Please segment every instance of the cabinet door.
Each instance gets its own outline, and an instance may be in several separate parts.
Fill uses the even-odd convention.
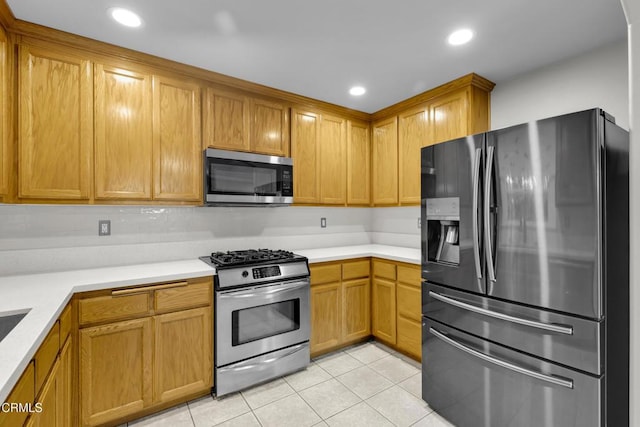
[[[368,277],[360,279],[347,281],[342,282],[343,305],[342,316],[343,331],[342,342],[348,342],[369,336],[370,334],[370,308],[371,304],[370,297],[370,280]]]
[[[8,60],[7,47],[8,46],[6,33],[2,27],[0,27],[0,111],[2,111],[0,118],[0,201],[2,201],[2,196],[7,195],[9,191],[9,160],[10,156],[9,151],[9,141],[7,132],[11,125],[10,110],[10,106],[8,94],[10,69]]]
[[[349,121],[347,129],[347,205],[369,205],[371,200],[370,184],[371,180],[371,142],[369,124],[362,122],[355,122]]]
[[[421,174],[420,169],[421,153],[421,149],[427,142],[427,137],[428,125],[427,121],[428,115],[427,107],[420,107],[406,112],[399,115],[398,129],[399,179],[399,200],[401,204],[420,204],[421,199],[420,194]]]
[[[205,100],[204,125],[204,145],[210,147],[228,150],[245,151],[250,151],[250,99],[243,95],[230,92],[222,91],[208,87]]]
[[[152,403],[152,350],[153,335],[151,318],[144,318],[126,321],[80,330],[80,401],[82,425],[91,426],[102,424],[138,412]]]
[[[51,370],[47,379],[43,386],[39,395],[35,400],[41,404],[42,412],[32,414],[27,423],[27,426],[60,427],[72,426],[72,395],[71,348],[71,339],[69,339],[63,347],[59,357]]]
[[[373,288],[373,302],[372,306],[373,326],[373,335],[391,344],[396,344],[396,284],[392,281],[378,277],[374,277],[372,282]]]
[[[153,143],[154,189],[153,196],[154,200],[200,201],[202,197],[202,150],[200,116],[200,87],[195,84],[165,77],[153,76]]]
[[[320,132],[320,116],[314,113],[292,110],[291,143],[291,152],[294,164],[294,203],[317,203],[319,200],[318,192],[319,188],[317,177],[318,173],[318,151]]]
[[[166,402],[211,388],[212,383],[212,358],[213,354],[212,335],[213,324],[212,320],[211,307],[205,307],[155,316],[154,321],[155,330],[154,403]]]
[[[341,343],[341,286],[340,282],[333,282],[331,283],[311,286],[310,298],[311,308],[311,327],[310,350],[312,355],[322,352],[335,347]]]
[[[430,124],[429,128],[430,130],[429,145],[461,137],[468,135],[468,129],[469,89],[465,88],[458,91],[437,98],[431,102],[429,106]]]
[[[373,198],[373,203],[377,205],[384,204],[398,204],[398,165],[397,158],[398,145],[397,130],[397,117],[374,123],[373,128],[372,182]]]
[[[418,357],[421,357],[421,288],[415,286],[399,282],[397,285],[397,344],[398,348]]]
[[[281,104],[259,99],[252,99],[251,104],[251,152],[280,156],[289,156],[289,150],[288,108]]]
[[[34,361],[30,361],[22,375],[4,403],[26,405],[33,405],[35,398],[35,372]],[[28,413],[15,411],[10,412],[0,411],[0,426],[22,426],[27,418]]]
[[[344,205],[346,201],[346,120],[338,117],[323,115],[320,125],[319,164],[320,172],[319,176],[320,188],[320,203],[325,204]]]
[[[124,199],[151,200],[152,162],[152,105],[151,76],[114,67],[98,64],[95,68],[95,151],[95,171],[96,199]]]
[[[19,85],[18,102],[19,198],[85,200],[90,198],[90,173],[92,149],[92,94],[90,62],[65,52],[21,44],[19,48],[19,66],[18,73]]]

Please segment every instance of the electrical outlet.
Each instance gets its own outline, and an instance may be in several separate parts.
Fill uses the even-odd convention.
[[[322,217],[320,221],[321,227],[322,228],[326,228],[327,224],[326,223],[326,218]]]
[[[109,220],[99,220],[99,230],[98,235],[101,236],[109,236],[111,233],[111,221]]]
[[[421,219],[422,218],[418,217],[417,222],[417,228],[420,229],[421,227]]]

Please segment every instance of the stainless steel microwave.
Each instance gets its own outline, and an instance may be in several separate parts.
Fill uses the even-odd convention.
[[[279,206],[291,204],[293,200],[293,162],[291,158],[215,149],[206,149],[204,155],[204,201],[206,205],[212,206],[219,205],[226,206],[230,205],[251,206]]]

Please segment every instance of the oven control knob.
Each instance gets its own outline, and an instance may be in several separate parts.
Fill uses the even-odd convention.
[[[249,273],[248,274],[248,270],[247,272],[246,270],[242,272],[242,277],[245,278],[247,277]]]

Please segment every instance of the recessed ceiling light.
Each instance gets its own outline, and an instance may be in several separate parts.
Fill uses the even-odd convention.
[[[350,87],[349,93],[353,96],[360,96],[366,93],[366,89],[364,87],[360,86],[355,86],[351,88]]]
[[[467,29],[461,29],[456,31],[455,31],[449,35],[448,40],[449,44],[454,45],[460,45],[464,44],[468,42],[472,39],[474,34],[471,30]]]
[[[122,25],[130,27],[137,27],[141,26],[142,22],[141,18],[135,13],[129,10],[121,8],[110,8],[109,12],[113,19]]]

